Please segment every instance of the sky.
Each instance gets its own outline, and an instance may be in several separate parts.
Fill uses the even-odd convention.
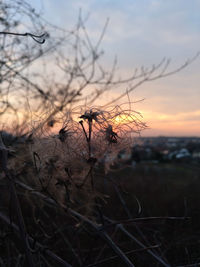
[[[118,70],[122,76],[141,66],[149,67],[159,62],[165,57],[172,60],[168,69],[172,70],[178,67],[188,59],[193,57],[200,49],[200,0],[100,0],[56,0],[29,0],[28,2],[38,10],[41,10],[45,19],[56,25],[69,29],[76,23],[80,7],[84,16],[90,15],[86,25],[89,34],[95,39],[101,31],[107,18],[109,18],[109,23],[102,44],[102,48],[105,52],[105,64],[110,65],[116,55],[118,62]],[[159,135],[182,136],[200,136],[200,56],[185,69],[171,76],[141,85],[134,92],[130,94],[131,101],[144,100],[134,105],[134,109],[142,113],[143,117],[149,128],[141,134],[145,136]],[[110,92],[106,97],[118,96],[125,88],[121,88]]]

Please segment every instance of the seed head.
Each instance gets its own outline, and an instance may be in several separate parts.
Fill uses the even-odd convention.
[[[98,112],[93,112],[91,109],[88,113],[87,111],[82,115],[79,117],[85,120],[87,120],[91,122],[93,120],[98,121],[98,116],[101,114]]]
[[[117,137],[118,137],[117,133],[113,131],[112,126],[113,125],[108,125],[108,127],[106,129],[106,140],[110,143],[117,143]]]

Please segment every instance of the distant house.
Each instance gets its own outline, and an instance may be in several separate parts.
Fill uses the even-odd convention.
[[[183,149],[180,149],[176,155],[176,159],[190,158],[191,156],[191,154],[189,152],[186,148],[181,148]]]

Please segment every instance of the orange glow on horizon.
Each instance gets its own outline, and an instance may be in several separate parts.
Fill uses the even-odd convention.
[[[147,123],[148,128],[142,131],[140,135],[149,136],[147,135],[154,136],[162,135],[175,136],[200,136],[200,110],[186,112],[182,112],[174,114],[158,112],[147,110],[140,110],[142,117],[140,114],[133,111],[126,111],[128,112],[122,110],[121,115],[120,112],[116,115],[113,111],[110,115],[109,110],[107,115],[108,119],[105,125],[103,124],[105,126],[110,123],[115,131],[119,130],[126,131],[126,130],[130,132],[132,126],[134,130],[134,121],[140,120],[141,123]],[[18,120],[11,115],[13,114],[6,114],[5,118],[1,120],[1,128],[5,130],[12,131],[11,126],[16,126],[18,123],[23,122],[24,117],[26,120],[26,111],[20,110],[18,113]],[[34,128],[34,124],[42,120],[42,116],[39,116],[39,114],[32,112],[31,117],[27,121],[27,125],[30,128]],[[54,133],[58,133],[60,129],[65,125],[61,122],[56,121],[54,126],[49,128],[50,132]],[[80,115],[76,114],[74,117],[74,121],[78,123],[80,120]],[[94,120],[94,124],[96,123]]]
[[[168,114],[156,112],[148,111],[146,110],[142,112],[144,119],[147,123],[148,129],[143,132],[142,135],[148,136],[149,135],[154,136],[161,135],[182,136],[200,136],[200,110],[198,110],[190,112],[186,112],[174,114]]]

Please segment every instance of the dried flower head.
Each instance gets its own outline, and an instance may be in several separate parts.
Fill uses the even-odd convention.
[[[106,135],[106,140],[110,143],[117,143],[117,139],[118,137],[117,133],[113,131],[113,129],[112,125],[108,125],[108,126],[105,131]]]
[[[65,142],[65,141],[67,137],[69,132],[68,131],[67,129],[66,131],[66,127],[68,126],[63,127],[62,129],[60,129],[58,137],[61,142]]]
[[[82,115],[79,117],[85,120],[87,120],[91,122],[93,121],[91,120],[98,121],[98,117],[100,114],[100,112],[93,112],[92,109],[89,111],[87,111]]]
[[[47,122],[47,126],[52,127],[55,125],[56,121],[57,120],[52,119]]]

